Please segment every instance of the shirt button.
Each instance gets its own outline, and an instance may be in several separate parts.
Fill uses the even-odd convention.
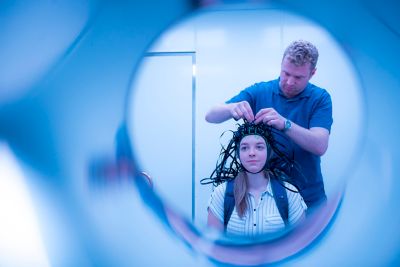
[[[256,224],[253,225],[256,226]]]
[[[253,210],[256,211],[256,209]]]

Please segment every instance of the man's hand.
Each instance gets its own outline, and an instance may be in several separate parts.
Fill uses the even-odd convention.
[[[246,101],[241,101],[243,102],[233,103],[229,104],[230,111],[231,115],[235,120],[244,119],[245,119],[250,122],[254,121],[254,115],[250,106],[248,102]]]
[[[292,126],[290,131],[284,132],[292,141],[298,145],[303,149],[314,154],[314,155],[321,156],[326,152],[328,146],[329,136],[329,132],[327,129],[320,127],[313,127],[309,129],[300,126],[293,122],[291,124]],[[286,119],[278,113],[275,109],[271,108],[267,108],[259,110],[255,117],[255,123],[265,123],[273,127],[278,130],[283,130],[285,126]]]
[[[279,130],[283,130],[284,128],[285,121],[286,119],[282,116],[273,108],[265,108],[263,109],[262,109],[256,114],[255,119],[255,123],[257,124],[261,122],[271,126]]]

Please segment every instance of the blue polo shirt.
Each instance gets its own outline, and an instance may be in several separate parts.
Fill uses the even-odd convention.
[[[257,83],[245,89],[225,103],[234,103],[242,101],[247,101],[250,105],[255,115],[260,109],[272,107],[284,117],[305,128],[320,127],[326,128],[330,132],[333,121],[332,116],[332,103],[330,95],[326,90],[309,83],[303,92],[292,98],[286,98],[281,91],[279,85],[279,79],[266,82]],[[298,187],[305,202],[310,207],[314,204],[326,199],[322,174],[320,157],[304,150],[284,135],[279,135],[275,135],[276,140],[283,143],[285,147],[285,153],[297,162],[301,168],[301,173],[293,168],[289,174],[292,178],[294,184]]]

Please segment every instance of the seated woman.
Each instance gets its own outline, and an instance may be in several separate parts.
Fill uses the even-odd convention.
[[[226,149],[222,148],[219,163],[210,178],[203,179],[202,184],[212,183],[216,186],[209,201],[208,212],[208,225],[221,231],[226,231],[228,236],[239,236],[254,237],[283,230],[288,226],[292,226],[305,216],[306,205],[294,186],[288,182],[290,178],[279,167],[286,165],[295,166],[279,149],[279,145],[274,139],[271,132],[271,127],[264,124],[253,124],[245,121],[233,135],[232,139]]]

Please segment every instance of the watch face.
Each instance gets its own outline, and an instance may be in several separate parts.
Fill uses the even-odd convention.
[[[287,129],[291,128],[291,122],[288,120],[285,121],[285,126],[284,131],[289,130]]]

